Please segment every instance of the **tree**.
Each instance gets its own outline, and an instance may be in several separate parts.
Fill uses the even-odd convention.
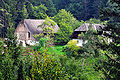
[[[13,13],[12,10],[11,10],[13,18],[14,18],[13,21],[15,21],[15,26],[17,26],[20,21],[26,18],[28,18],[28,14],[25,6],[25,0],[17,0],[16,2],[17,3],[13,5],[13,7],[16,6],[15,11],[17,13]],[[16,1],[12,2],[14,3]]]
[[[61,10],[60,10],[58,14],[54,16],[54,19],[53,20],[57,23],[60,28],[60,30],[56,36],[56,38],[59,43],[64,43],[68,42],[69,38],[73,31],[75,29],[81,25],[79,24],[80,22],[74,18],[72,14],[71,13],[66,11],[63,9]],[[63,39],[60,39],[61,38]]]
[[[106,4],[108,0],[53,0],[54,3],[58,12],[59,10],[64,9],[71,12],[74,16],[76,19],[81,20],[89,20],[91,18],[98,18],[99,16],[99,6],[105,7],[105,3]],[[102,6],[101,4],[102,2]]]
[[[102,9],[101,10],[101,16],[102,20],[109,20],[109,23],[108,23],[103,31],[108,31],[104,33],[104,36],[112,39],[112,42],[109,44],[101,44],[101,47],[102,53],[106,55],[107,59],[106,61],[102,61],[103,63],[101,67],[100,65],[100,70],[103,71],[104,75],[105,73],[105,79],[110,80],[118,80],[120,77],[120,65],[119,67],[120,63],[120,46],[117,44],[120,44],[120,20],[119,22],[120,18],[120,1],[118,0],[109,0],[109,2],[106,8]]]
[[[70,0],[69,4],[65,7],[66,10],[71,12],[77,20],[82,20],[83,18],[84,6],[83,8],[82,0]]]
[[[71,26],[72,26],[72,27],[74,30],[78,27],[80,26],[80,22],[75,18],[74,17],[71,13],[66,11],[65,9],[61,9],[57,15],[55,15],[53,20],[59,25],[60,22],[63,22]]]
[[[27,18],[27,13],[25,9],[26,9],[24,5],[25,4],[25,0],[1,0],[0,3],[0,21],[1,19],[0,24],[1,22],[3,26],[1,31],[2,31],[1,35],[4,37],[7,37],[5,35],[7,31],[7,28],[11,26],[12,26],[16,27],[19,22],[25,18]]]
[[[55,7],[54,6],[53,1],[51,0],[42,0],[41,3],[45,5],[47,7],[48,11],[47,10],[47,15],[53,17],[55,15],[56,15],[57,12]]]
[[[42,4],[38,5],[40,6],[35,6],[29,2],[25,3],[29,5],[26,5],[26,8],[28,13],[28,17],[32,19],[45,19],[47,16],[46,11],[49,9],[45,8],[47,7]]]
[[[45,6],[46,6],[47,10],[48,9],[46,13],[48,16],[52,17],[57,13],[56,8],[55,8],[52,0],[28,0],[28,2],[29,2],[34,6],[38,6],[42,4]]]
[[[5,37],[5,35],[7,31],[7,27],[11,27],[9,26],[13,24],[11,23],[10,25],[10,22],[12,22],[11,18],[10,20],[11,15],[9,11],[10,11],[10,5],[7,5],[11,2],[10,1],[6,2],[3,0],[1,1],[0,2],[0,19],[1,27],[0,25],[1,31],[1,36],[0,34],[1,37]]]
[[[57,34],[56,34],[55,38],[56,42],[60,44],[64,44],[68,42],[70,39],[71,38],[69,38],[73,31],[72,27],[65,23],[61,22],[60,24],[59,22],[60,27],[61,27]]]
[[[83,19],[82,18],[83,11],[84,9],[83,10],[82,0],[53,0],[54,3],[58,12],[59,10],[64,9],[71,12],[75,17],[76,18],[79,20]]]

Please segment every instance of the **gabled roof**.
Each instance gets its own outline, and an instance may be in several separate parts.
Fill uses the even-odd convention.
[[[38,34],[43,32],[43,29],[41,27],[37,27],[42,24],[45,20],[40,19],[42,20],[34,19],[24,19],[24,24],[27,29],[32,33],[34,34]],[[52,29],[53,27],[53,32],[57,32],[59,29],[58,25],[53,26],[55,27],[51,26]]]
[[[83,24],[74,31],[88,31],[89,29],[90,24],[89,23],[85,23]],[[103,29],[104,25],[98,24],[92,24],[92,28],[95,30],[101,31],[99,30]]]

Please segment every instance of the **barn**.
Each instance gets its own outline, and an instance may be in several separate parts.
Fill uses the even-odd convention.
[[[36,40],[33,35],[41,33],[43,33],[43,29],[44,28],[40,27],[37,26],[42,25],[45,20],[40,19],[42,20],[36,19],[25,19],[19,23],[15,31],[15,35],[16,35],[19,42],[21,42],[19,41],[23,42],[23,46],[25,46],[25,43],[32,45],[34,45]],[[55,27],[51,26],[52,29],[53,27],[53,32],[56,33],[59,29],[58,25],[53,26]]]

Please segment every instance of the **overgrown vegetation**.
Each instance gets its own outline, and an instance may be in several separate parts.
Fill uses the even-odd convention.
[[[49,0],[0,0],[0,37],[1,35],[0,42],[0,80],[119,80],[120,76],[120,10],[120,0],[101,0],[103,4],[96,4],[100,2],[100,0],[53,0],[55,1]],[[41,25],[37,26],[44,28],[43,32],[46,32],[46,35],[43,34],[35,35],[34,36],[39,43],[33,46],[22,47],[22,44],[18,44],[17,38],[14,34],[15,27],[19,22],[25,18],[38,19],[45,19],[45,22]],[[76,45],[78,43],[77,40],[70,40],[70,36],[76,28],[77,28],[84,23],[90,23],[89,30],[84,33],[78,34],[78,39],[82,39],[84,41],[88,40],[81,48]],[[100,24],[106,26],[101,30],[102,34],[99,34],[100,31],[95,31],[97,30],[92,29],[92,24]],[[53,34],[53,29],[49,26],[55,26],[57,23],[60,29],[57,34]],[[96,14],[99,12],[97,5],[100,5],[100,15]],[[99,15],[101,19],[96,19]],[[107,41],[112,38],[112,41]],[[88,21],[82,21],[86,19]],[[58,43],[60,45],[54,45]],[[57,13],[58,9],[60,11]]]

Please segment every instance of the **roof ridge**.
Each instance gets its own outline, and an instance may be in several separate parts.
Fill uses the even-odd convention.
[[[46,20],[44,19],[23,19],[26,20]]]

